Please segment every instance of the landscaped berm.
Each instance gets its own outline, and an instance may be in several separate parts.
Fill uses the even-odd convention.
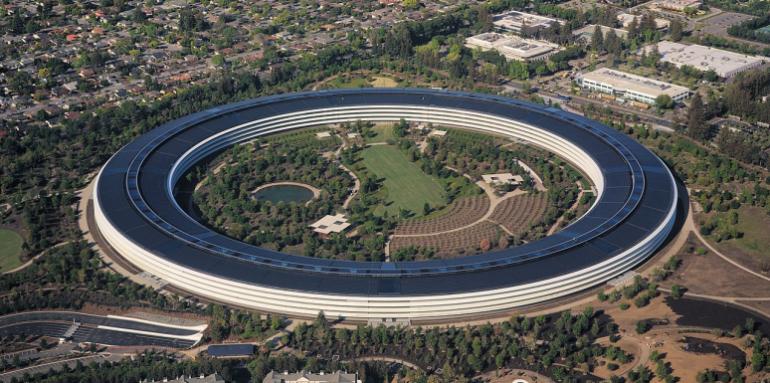
[[[22,249],[23,240],[21,236],[14,231],[6,229],[0,229],[0,273],[10,270],[21,265],[21,261],[20,257]]]

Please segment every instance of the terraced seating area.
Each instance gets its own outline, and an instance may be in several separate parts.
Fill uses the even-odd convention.
[[[390,245],[391,251],[410,246],[435,249],[437,257],[446,257],[478,253],[482,240],[487,239],[494,247],[500,235],[505,235],[497,225],[488,221],[483,221],[465,229],[440,234],[415,237],[394,237]]]
[[[486,195],[480,195],[476,196],[459,198],[446,207],[447,211],[443,212],[441,216],[433,218],[412,220],[400,223],[395,230],[395,235],[408,235],[436,233],[454,229],[469,225],[481,219],[487,212],[490,205],[490,201]]]
[[[546,211],[548,200],[546,193],[529,193],[522,195],[514,196],[501,201],[496,207],[489,219],[500,224],[514,235],[522,235],[534,223],[540,219]]]

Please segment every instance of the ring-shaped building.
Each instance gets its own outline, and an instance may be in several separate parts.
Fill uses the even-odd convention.
[[[329,317],[374,321],[441,321],[490,315],[559,298],[601,284],[628,271],[657,251],[674,227],[678,192],[672,173],[660,159],[633,139],[604,125],[561,110],[496,96],[427,89],[375,89],[371,88],[298,93],[259,98],[207,110],[166,123],[141,136],[118,151],[100,170],[94,190],[94,221],[102,237],[117,253],[135,266],[191,294],[234,305],[310,318],[322,311]],[[194,164],[233,145],[264,136],[309,127],[356,121],[397,121],[401,119],[485,132],[544,148],[579,168],[595,186],[597,197],[587,214],[553,235],[520,246],[459,258],[403,262],[361,262],[314,258],[281,253],[247,244],[218,233],[195,220],[180,206],[174,193],[178,181]]]

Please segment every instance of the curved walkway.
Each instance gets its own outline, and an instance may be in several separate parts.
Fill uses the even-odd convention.
[[[698,240],[712,252],[720,258],[741,270],[769,282],[770,278],[754,271],[742,265],[728,257],[713,246],[701,235],[695,222],[692,207],[688,208],[688,214],[674,245],[669,248],[669,254],[659,260],[663,262],[675,254],[683,247],[689,233],[693,233]],[[724,296],[705,294],[701,294],[689,292],[685,292],[684,296],[698,298],[730,304],[770,317],[770,312],[766,312],[755,307],[740,302],[755,302],[770,301],[770,296],[766,297],[748,297]],[[670,289],[659,287],[658,290],[670,294]],[[652,270],[652,267],[647,270]]]
[[[551,227],[548,231],[546,235],[552,235],[562,227],[560,226],[565,219],[565,214],[568,212],[577,210],[580,204],[580,202],[585,192],[581,187],[580,190],[574,202],[557,220]],[[580,187],[579,182],[578,185]]]
[[[407,360],[395,357],[385,356],[366,356],[362,357],[353,358],[352,361],[360,362],[373,361],[377,361],[393,363],[398,363],[413,369],[424,371],[425,369],[412,362],[407,361]]]
[[[700,234],[699,230],[692,230],[695,235],[708,249],[721,258],[727,262],[747,273],[767,281],[770,281],[770,277],[754,271],[748,268],[733,260],[727,256],[722,253],[713,246]]]
[[[339,167],[345,171],[353,178],[354,182],[354,186],[349,196],[347,197],[342,206],[343,209],[347,209],[352,201],[357,195],[360,189],[361,184],[360,180],[354,172],[341,163],[340,162]]]
[[[486,213],[476,221],[462,226],[446,230],[436,232],[417,234],[395,234],[391,237],[424,237],[456,232],[472,227],[485,221],[491,222],[499,226],[507,233],[513,235],[499,223],[489,219],[500,202],[505,200],[514,196],[526,194],[526,191],[519,189],[509,192],[504,195],[499,197],[495,194],[495,190],[483,181],[479,181],[475,183],[484,190],[490,200],[490,205]]]
[[[31,258],[24,263],[17,267],[13,269],[2,272],[3,275],[14,273],[22,270],[34,263],[34,261],[38,259],[46,254],[51,250],[65,245],[70,243],[72,241],[65,241],[56,244],[46,249],[45,249],[35,256]]]

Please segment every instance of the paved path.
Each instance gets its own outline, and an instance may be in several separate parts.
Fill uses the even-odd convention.
[[[612,371],[612,375],[619,376],[623,376],[648,360],[651,353],[651,347],[649,343],[643,339],[632,334],[627,334],[622,335],[615,343],[610,342],[609,337],[603,337],[595,339],[595,343],[605,346],[613,345],[627,351],[632,348],[634,357],[632,362],[624,366],[615,371]]]
[[[341,152],[348,146],[347,140],[343,138],[342,143],[338,149],[334,153],[334,157],[339,163],[340,168],[348,173],[354,181],[354,186],[350,194],[343,203],[342,208],[347,210],[351,202],[356,197],[359,192],[361,185],[360,180],[354,172],[347,167],[339,160]]]
[[[358,362],[373,361],[377,361],[393,363],[398,363],[410,368],[417,370],[424,371],[423,368],[413,363],[403,359],[395,357],[385,356],[366,356],[364,357],[358,357],[351,360]]]
[[[61,242],[54,245],[42,251],[37,255],[31,258],[27,261],[21,265],[13,269],[5,271],[1,274],[9,274],[20,271],[31,265],[34,261],[48,253],[50,250],[66,245],[72,241],[64,241],[66,242]]]
[[[713,246],[700,234],[699,230],[694,230],[693,228],[693,232],[698,239],[711,251],[722,259],[745,272],[767,281],[770,281],[770,277],[768,277],[760,273],[754,271],[738,263],[722,253]]]
[[[770,301],[770,297],[744,297],[724,296],[720,296],[687,292],[683,294],[688,297],[697,298],[725,303],[740,307],[749,311],[757,313],[765,317],[770,318],[770,312],[741,302],[763,302]],[[657,290],[671,294],[670,289],[663,288],[659,287]]]
[[[700,242],[716,255],[732,265],[743,271],[760,278],[764,280],[770,281],[770,278],[741,265],[722,253],[709,243],[705,239],[700,233],[694,220],[692,204],[688,210],[688,214],[677,237],[668,248],[667,254],[659,259],[660,262],[664,262],[679,251],[684,245],[690,233],[693,233]],[[757,313],[770,317],[770,313],[740,302],[756,302],[770,301],[770,297],[748,297],[724,296],[686,292],[686,296],[732,304]],[[660,288],[657,290],[670,293],[670,289]],[[650,266],[646,268],[649,272],[655,268]]]
[[[561,224],[565,219],[565,215],[567,212],[576,210],[579,207],[581,199],[586,191],[581,188],[577,196],[574,203],[570,206],[568,210],[563,213],[551,227],[548,231],[546,235],[549,236],[553,234],[560,229]]]
[[[348,209],[349,205],[359,192],[361,185],[361,183],[357,175],[344,165],[340,162],[339,167],[345,171],[353,178],[354,182],[354,186],[349,196],[347,197],[342,206],[343,209]]]
[[[495,194],[495,190],[484,181],[479,181],[475,183],[484,190],[490,200],[490,205],[486,213],[481,217],[475,221],[465,225],[458,227],[441,231],[417,234],[395,234],[391,237],[419,237],[432,236],[456,232],[472,227],[485,221],[491,222],[499,226],[510,235],[514,235],[511,232],[501,225],[493,220],[489,219],[500,202],[505,200],[514,196],[526,194],[526,191],[519,189],[509,192],[504,195],[499,197]]]

